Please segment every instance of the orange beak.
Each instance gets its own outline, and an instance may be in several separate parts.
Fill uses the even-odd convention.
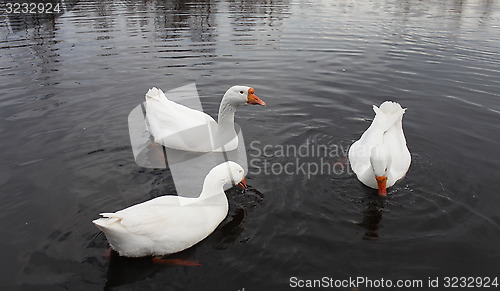
[[[237,185],[243,189],[247,189],[246,179],[244,177],[242,181],[241,179],[241,183],[240,181]]]
[[[254,94],[255,90],[253,88],[249,88],[248,91],[247,103],[250,104],[254,105],[258,105],[267,106],[265,105],[267,104]]]
[[[374,178],[376,178],[378,186],[378,194],[383,197],[385,197],[387,194],[387,190],[386,185],[387,177],[383,176],[377,176]]]

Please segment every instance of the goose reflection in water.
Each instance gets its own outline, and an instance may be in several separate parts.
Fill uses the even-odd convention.
[[[379,238],[379,234],[378,232],[381,227],[381,223],[383,215],[383,211],[384,199],[380,197],[372,195],[374,196],[369,198],[368,199],[366,206],[362,213],[363,217],[362,221],[357,224],[366,229],[366,231],[363,236],[363,239],[371,240],[375,240]]]

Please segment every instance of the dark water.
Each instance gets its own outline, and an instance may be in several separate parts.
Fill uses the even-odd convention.
[[[1,14],[0,31],[0,220],[2,225],[0,287],[6,290],[90,290],[114,287],[119,290],[287,290],[291,276],[314,280],[326,276],[338,279],[360,276],[391,279],[425,279],[431,276],[499,276],[500,214],[499,178],[500,110],[500,4],[494,0],[454,1],[305,1],[270,0],[172,1],[79,1],[58,17],[25,17]],[[222,93],[234,84],[253,86],[268,108],[244,107],[237,112],[237,122],[243,129],[250,163],[249,190],[242,195],[236,188],[228,191],[230,214],[208,239],[178,256],[202,262],[203,267],[179,267],[152,264],[148,259],[125,259],[107,255],[107,241],[90,222],[102,211],[113,211],[175,191],[169,170],[141,168],[134,163],[128,132],[127,117],[151,86],[169,90],[195,82],[205,111],[215,117]],[[393,99],[408,109],[404,117],[404,128],[413,162],[407,176],[390,190],[387,199],[378,199],[373,190],[363,187],[348,169],[343,152],[367,128],[373,115],[370,105]],[[301,171],[288,175],[276,172],[284,165],[317,164],[324,161],[336,165],[335,172],[308,175]],[[280,146],[312,148],[322,145],[334,153],[305,156],[279,153]],[[264,162],[274,167],[275,173],[264,173]]]

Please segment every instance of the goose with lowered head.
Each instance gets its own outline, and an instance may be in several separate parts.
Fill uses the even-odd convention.
[[[376,115],[370,126],[362,135],[360,139],[353,143],[349,150],[348,155],[351,167],[359,180],[365,185],[378,190],[379,195],[383,196],[387,196],[387,187],[393,186],[395,182],[404,177],[410,167],[411,159],[410,153],[407,147],[402,125],[402,119],[403,115],[406,110],[401,107],[399,103],[388,101],[381,104],[380,108],[374,105],[373,109]]]
[[[106,236],[112,248],[122,256],[133,257],[139,257],[153,255],[165,255],[179,252],[196,244],[211,234],[227,215],[228,211],[228,202],[222,186],[229,184],[237,184],[243,188],[247,188],[243,168],[235,162],[227,161],[213,168],[206,176],[201,194],[196,198],[192,198],[168,195],[159,197],[124,209],[113,213],[101,213],[102,218],[92,221]]]
[[[155,88],[150,89],[146,95],[146,117],[148,128],[154,139],[154,141],[167,147],[177,150],[196,152],[213,152],[230,151],[235,150],[238,146],[238,136],[235,129],[234,115],[238,107],[249,104],[266,106],[266,103],[256,96],[253,88],[245,86],[233,86],[226,91],[220,104],[217,122],[210,116],[203,112],[192,109],[167,99],[162,90]]]

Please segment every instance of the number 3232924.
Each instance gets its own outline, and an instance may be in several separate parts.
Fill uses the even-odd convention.
[[[489,278],[491,277],[444,277],[444,287],[447,288],[496,288],[500,285],[497,277]]]
[[[4,11],[3,12],[7,14],[46,14],[61,13],[60,3],[49,3],[27,2],[21,2],[17,3],[5,3]]]

